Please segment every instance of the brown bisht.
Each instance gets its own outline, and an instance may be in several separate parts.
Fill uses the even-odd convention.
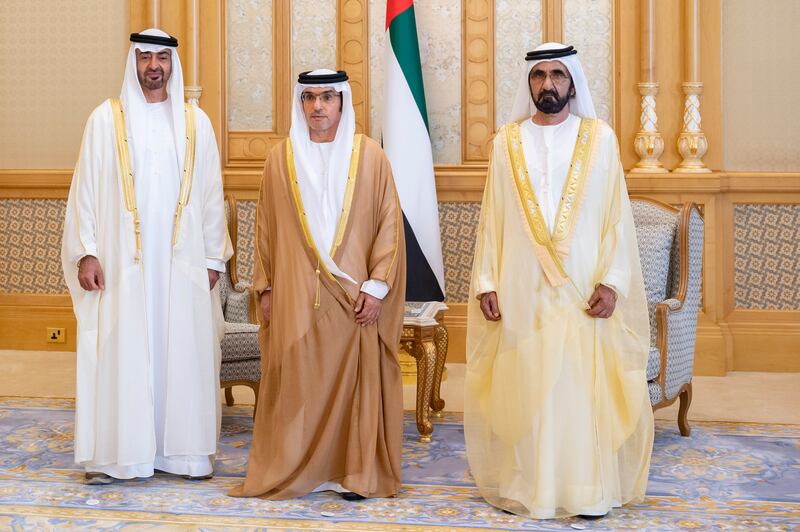
[[[340,483],[345,489],[370,498],[396,495],[400,487],[400,466],[403,423],[401,370],[397,359],[404,311],[405,263],[402,216],[388,160],[377,143],[368,137],[356,135],[347,191],[332,250],[317,250],[308,228],[292,160],[291,144],[288,139],[273,147],[265,164],[257,213],[254,288],[259,291],[272,288],[270,325],[261,327],[262,378],[251,451],[244,484],[232,490],[231,495],[285,499],[305,495],[327,481]],[[369,279],[382,280],[390,286],[377,323],[363,328],[355,322],[354,304],[363,282]],[[328,272],[317,253],[330,253],[335,263],[359,284],[335,277]]]

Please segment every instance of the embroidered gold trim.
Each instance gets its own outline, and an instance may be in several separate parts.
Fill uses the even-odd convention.
[[[506,136],[512,169],[512,173],[518,194],[522,202],[525,217],[535,241],[546,249],[558,272],[564,278],[568,277],[549,233],[529,178],[527,168],[522,151],[519,123],[510,123],[506,129]]]
[[[178,203],[176,208],[172,242],[173,247],[177,243],[180,227],[181,219],[183,208],[189,204],[193,182],[196,144],[196,130],[194,110],[190,104],[185,103],[186,145],[186,149]]]
[[[114,123],[118,160],[122,189],[125,206],[127,211],[132,213],[133,217],[134,231],[136,252],[134,259],[137,264],[141,257],[141,246],[140,223],[136,203],[134,181],[131,166],[127,136],[125,128],[124,113],[119,98],[114,98],[110,100]]]
[[[350,162],[346,188],[343,205],[339,221],[335,238],[330,253],[331,257],[333,257],[341,244],[343,239],[351,209],[359,162],[360,148],[362,140],[362,134],[356,134],[354,137],[352,153]]]
[[[321,269],[327,276],[341,287],[348,300],[352,302],[352,298],[336,277],[327,268],[322,260],[309,228],[307,218],[298,184],[291,140],[287,138],[286,143],[286,158],[287,168],[289,173],[290,187],[296,210],[306,242],[309,247],[314,253],[317,260],[317,266],[316,273]],[[357,136],[358,143],[354,138],[354,152],[356,152],[355,146],[360,145],[361,135]],[[351,157],[351,170],[353,167],[353,157]],[[342,222],[343,215],[340,219],[340,226],[343,227]],[[315,300],[315,309],[318,308],[318,302]],[[317,283],[319,283],[319,274],[317,273]],[[350,182],[347,187],[351,187]],[[352,201],[352,191],[350,199]],[[348,212],[350,207],[348,203]],[[354,186],[355,180],[352,181]]]
[[[271,286],[272,282],[271,278],[266,273],[266,268],[264,267],[262,255],[260,249],[260,232],[259,228],[260,222],[260,214],[262,206],[262,202],[264,182],[264,178],[263,175],[259,187],[259,193],[256,211],[255,222],[255,239],[254,243],[258,265],[260,266],[267,287]]]
[[[141,257],[141,243],[140,224],[135,194],[134,177],[132,173],[127,136],[125,128],[124,113],[119,99],[115,98],[111,100],[114,123],[118,157],[124,200],[126,209],[133,214],[136,249],[135,262],[139,261]],[[183,208],[189,203],[193,183],[196,141],[196,132],[194,111],[189,104],[185,104],[186,134],[186,150],[178,202],[176,208],[172,240],[172,245],[176,245]]]
[[[569,236],[577,216],[585,188],[586,178],[590,169],[590,161],[593,151],[597,128],[597,120],[583,118],[581,122],[568,175],[565,183],[557,213],[558,213],[552,236],[553,241],[563,241]]]

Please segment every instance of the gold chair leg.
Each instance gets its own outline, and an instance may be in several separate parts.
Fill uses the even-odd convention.
[[[692,398],[692,384],[691,380],[680,394],[679,399],[680,402],[678,416],[678,423],[680,432],[682,436],[686,437],[690,436],[691,430],[688,420],[688,412]]]

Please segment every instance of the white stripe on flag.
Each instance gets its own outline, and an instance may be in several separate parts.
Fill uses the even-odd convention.
[[[394,54],[387,31],[385,40],[386,58],[386,69],[383,104],[383,125],[382,129],[383,147],[390,161],[402,209],[418,241],[419,245],[439,283],[441,290],[445,294],[442,253],[431,144],[427,129],[401,68]]]

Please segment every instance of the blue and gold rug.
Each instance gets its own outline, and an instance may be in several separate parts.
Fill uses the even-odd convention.
[[[448,414],[436,424],[433,443],[419,444],[412,415],[407,414],[403,458],[403,490],[397,498],[348,503],[331,493],[313,494],[298,500],[276,502],[226,497],[227,490],[239,482],[243,476],[252,427],[250,407],[225,408],[221,450],[213,480],[192,482],[168,475],[98,487],[83,485],[83,472],[72,463],[73,401],[50,399],[0,398],[0,530],[125,530],[189,528],[199,530],[318,530],[359,531],[428,530],[441,527],[447,530],[570,530],[583,527],[588,530],[684,530],[688,529],[793,530],[800,528],[800,426],[695,422],[691,438],[681,438],[674,422],[658,422],[648,493],[644,503],[616,510],[603,520],[588,522],[576,518],[539,522],[502,513],[482,501],[467,468],[461,414]]]

